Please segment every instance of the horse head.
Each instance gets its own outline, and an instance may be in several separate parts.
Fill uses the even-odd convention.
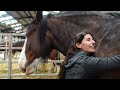
[[[55,43],[54,37],[53,36],[50,31],[47,31],[48,27],[47,29],[47,23],[46,19],[42,19],[42,13],[40,12],[38,12],[35,19],[33,21],[30,25],[26,33],[26,38],[21,54],[18,62],[21,70],[24,72],[26,71],[26,74],[29,74],[33,72],[35,67],[36,66],[37,66],[40,60],[47,60],[50,55],[50,53],[52,50],[53,48],[54,50],[53,43]],[[49,18],[48,16],[47,18]]]

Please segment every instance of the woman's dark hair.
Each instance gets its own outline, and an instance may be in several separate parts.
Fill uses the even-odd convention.
[[[69,48],[67,52],[67,54],[64,61],[62,62],[58,76],[58,79],[64,79],[65,73],[65,66],[68,62],[71,57],[76,53],[80,51],[80,49],[76,47],[76,43],[81,43],[84,38],[85,35],[88,34],[90,34],[86,32],[82,32],[77,34],[76,33],[75,40]]]

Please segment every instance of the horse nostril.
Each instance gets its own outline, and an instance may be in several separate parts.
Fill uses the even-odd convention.
[[[26,69],[24,68],[22,68],[22,72],[25,73],[26,71]]]

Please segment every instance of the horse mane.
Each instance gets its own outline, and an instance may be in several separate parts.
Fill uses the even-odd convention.
[[[31,34],[34,30],[35,29],[30,29],[33,23],[34,24],[39,24],[43,18],[42,13],[42,11],[37,11],[37,12],[36,16],[28,27],[28,29],[26,35],[27,35]],[[29,30],[29,31],[28,32],[28,30]]]
[[[38,33],[39,39],[40,41],[44,40],[44,38],[47,28],[47,22],[46,17],[44,20],[43,18],[39,24],[40,28]]]
[[[48,14],[47,16],[42,19],[41,20],[39,23],[39,30],[37,32],[37,38],[39,42],[40,45],[42,42],[44,42],[46,33],[47,29],[48,31],[47,24],[47,19],[53,17],[51,16],[55,16],[52,14]],[[50,52],[47,56],[46,49],[46,47],[45,49],[43,44],[41,47],[43,50],[42,55],[44,56],[42,56],[44,60],[48,60],[48,59],[50,55]],[[52,49],[48,50],[48,51],[52,51],[50,50]]]
[[[52,14],[48,14],[45,18],[41,19],[40,24],[39,22],[40,29],[39,30],[41,31],[38,32],[39,40],[42,41],[43,41],[46,33],[47,27],[47,19],[53,17],[51,16],[55,16]]]

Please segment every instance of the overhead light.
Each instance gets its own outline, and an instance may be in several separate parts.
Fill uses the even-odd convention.
[[[14,18],[12,16],[8,16],[3,18],[7,19],[5,20],[9,20]]]
[[[1,22],[4,23],[7,25],[11,25],[17,23],[19,21],[16,21],[12,20],[14,21],[9,20],[7,21]]]
[[[13,17],[11,16],[7,16],[9,17],[2,17],[0,18],[0,22],[3,22],[7,20],[13,19]]]
[[[50,13],[55,14],[60,12],[58,11],[43,11],[43,15],[46,15]]]
[[[4,11],[0,11],[0,16],[3,15],[8,14]]]
[[[46,15],[50,13],[47,11],[43,11],[43,15]]]
[[[56,13],[59,13],[59,11],[51,11],[49,12],[54,14]]]
[[[21,26],[21,24],[19,23],[17,24],[11,25],[12,29],[14,27]]]
[[[14,27],[15,31],[16,30],[22,29],[22,26],[18,26],[20,27]]]

